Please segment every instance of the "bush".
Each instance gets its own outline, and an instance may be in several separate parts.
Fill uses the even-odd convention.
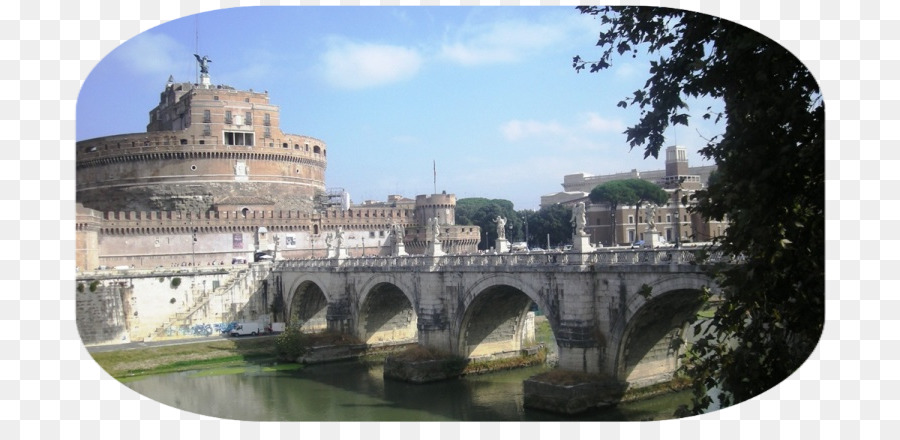
[[[89,288],[90,292],[95,292],[100,283],[98,280],[95,280],[90,283]]]
[[[83,293],[84,291],[84,284],[82,283],[78,283],[76,288],[79,293]]]
[[[173,290],[174,289],[178,288],[181,283],[181,281],[180,277],[174,277],[171,281],[170,286]]]

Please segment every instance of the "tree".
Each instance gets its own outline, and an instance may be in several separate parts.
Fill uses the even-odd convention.
[[[495,217],[500,216],[506,218],[507,222],[506,227],[508,233],[507,240],[513,240],[517,238],[522,227],[522,221],[514,209],[514,205],[511,201],[502,199],[471,198],[457,199],[456,212],[456,223],[460,225],[476,225],[481,228],[482,233],[486,233],[495,240],[497,239]],[[485,249],[490,248],[491,239],[483,243]]]
[[[625,185],[629,187],[635,195],[637,199],[635,203],[635,219],[640,218],[639,211],[643,203],[649,203],[657,205],[663,205],[668,201],[669,195],[661,188],[653,183],[640,179],[628,179],[623,181]],[[637,234],[637,226],[635,231]]]
[[[592,203],[603,203],[607,204],[611,213],[612,221],[612,235],[610,244],[614,246],[618,244],[616,233],[616,218],[615,213],[620,205],[630,205],[637,204],[639,198],[632,188],[623,180],[615,180],[598,185],[590,191],[589,198]]]
[[[694,380],[693,412],[700,413],[711,402],[707,389],[718,386],[723,406],[748,399],[774,386],[798,368],[814,350],[822,331],[824,319],[824,109],[818,84],[805,66],[787,50],[761,34],[717,17],[673,9],[634,7],[581,7],[581,12],[599,17],[601,28],[598,42],[600,58],[589,62],[576,55],[572,67],[597,72],[609,68],[614,56],[643,51],[660,56],[651,65],[646,85],[618,104],[622,107],[636,106],[642,111],[638,122],[624,131],[630,147],[644,146],[645,157],[658,155],[668,125],[688,125],[690,118],[685,99],[710,96],[724,103],[724,113],[714,114],[708,108],[703,117],[725,123],[723,134],[709,140],[700,153],[718,165],[716,179],[695,195],[696,205],[690,209],[709,219],[729,219],[728,230],[718,242],[721,250],[743,258],[743,263],[716,268],[723,297],[708,329],[691,349],[695,359],[686,371]]]
[[[571,240],[572,232],[572,227],[570,222],[571,214],[571,208],[557,204],[542,208],[536,212],[529,213],[529,232],[535,238],[535,242],[541,245],[540,247],[546,246],[545,241],[548,237],[551,244],[558,244],[567,242]]]

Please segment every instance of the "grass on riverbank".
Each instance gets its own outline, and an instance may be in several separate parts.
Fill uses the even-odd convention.
[[[160,374],[207,368],[223,368],[242,365],[246,363],[267,363],[275,360],[275,338],[254,338],[253,339],[239,340],[234,339],[146,348],[93,353],[92,355],[96,362],[113,377],[118,379],[153,374]]]

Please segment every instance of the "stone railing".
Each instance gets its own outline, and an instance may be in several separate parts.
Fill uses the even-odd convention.
[[[345,268],[407,268],[464,267],[468,268],[489,267],[508,267],[512,266],[525,267],[608,265],[680,265],[701,263],[738,262],[739,259],[727,256],[714,249],[698,248],[689,249],[679,248],[606,250],[602,249],[590,253],[556,252],[551,251],[537,252],[490,254],[454,254],[435,257],[420,255],[398,256],[373,256],[337,259],[304,259],[280,260],[276,262],[277,270],[291,270]]]

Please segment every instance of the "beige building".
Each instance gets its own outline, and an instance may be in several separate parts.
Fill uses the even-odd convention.
[[[685,196],[689,197],[693,192],[705,188],[711,173],[716,169],[715,165],[696,167],[689,167],[686,148],[682,146],[671,146],[666,149],[665,170],[637,171],[598,176],[582,173],[573,174],[564,176],[562,186],[564,191],[547,195],[541,197],[541,208],[555,204],[572,205],[583,201],[587,207],[585,232],[589,233],[591,243],[598,243],[605,246],[630,244],[643,239],[648,226],[644,207],[636,211],[636,206],[619,206],[615,212],[611,212],[606,204],[592,204],[588,196],[591,190],[601,184],[611,181],[629,179],[642,179],[655,183],[671,195],[668,205],[658,207],[654,213],[655,228],[668,243],[695,241],[706,241],[725,233],[727,222],[709,222],[697,214],[688,213],[687,206],[678,202]],[[613,218],[615,222],[616,243],[613,243]]]

